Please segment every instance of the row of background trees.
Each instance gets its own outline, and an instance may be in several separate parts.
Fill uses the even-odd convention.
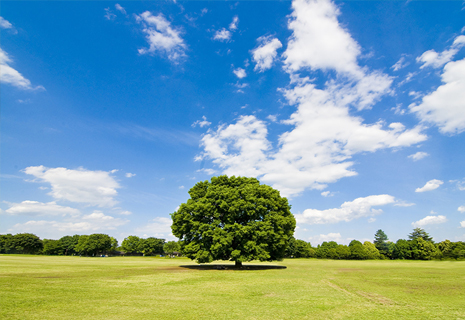
[[[378,230],[375,234],[374,243],[366,241],[362,244],[359,240],[352,240],[348,246],[340,244],[334,241],[324,242],[316,247],[312,247],[310,243],[293,238],[289,242],[285,256],[289,258],[353,259],[357,260],[376,259],[400,259],[421,260],[444,259],[465,259],[465,242],[453,242],[446,240],[436,244],[432,238],[424,229],[417,228],[408,236],[408,240],[400,239],[396,242],[391,242],[382,230]],[[171,256],[179,252],[180,248],[178,242],[150,237],[145,239],[135,236],[130,236],[124,239],[119,248],[117,239],[105,234],[100,234],[65,236],[57,240],[46,239],[42,240],[34,234],[27,233],[0,235],[0,253],[36,254],[55,255],[78,255],[93,256],[119,254],[134,255],[148,255],[167,254]]]
[[[78,235],[70,236],[65,236],[57,240],[47,239],[42,240],[36,235],[29,233],[13,234],[0,235],[0,253],[21,254],[69,255],[76,255],[93,256],[122,254],[133,255],[153,255],[166,253],[172,255],[180,250],[177,241],[166,241],[162,239],[151,237],[144,239],[134,236],[130,236],[124,239],[121,246],[118,248],[118,242],[115,238],[105,234]]]
[[[380,229],[375,234],[374,242],[365,241],[363,244],[357,240],[352,240],[348,246],[340,244],[334,241],[324,242],[316,247],[312,247],[311,244],[302,240],[291,239],[286,252],[286,257],[305,258],[342,259],[353,259],[357,260],[376,259],[398,259],[421,260],[444,259],[465,259],[465,242],[453,242],[446,240],[438,243],[434,243],[433,239],[424,229],[416,228],[408,236],[409,240],[400,239],[395,243],[390,241],[384,231]]]

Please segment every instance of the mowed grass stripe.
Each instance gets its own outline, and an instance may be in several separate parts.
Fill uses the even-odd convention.
[[[241,318],[250,319],[465,319],[465,262],[417,261],[346,261],[303,259],[291,259],[270,264],[287,266],[287,269],[247,270],[203,270],[183,268],[182,265],[194,265],[192,261],[181,258],[171,259],[147,257],[127,257],[95,258],[0,255],[0,316],[5,319],[233,319]]]

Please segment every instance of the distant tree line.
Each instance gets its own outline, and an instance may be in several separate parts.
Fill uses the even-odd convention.
[[[430,235],[424,230],[416,227],[408,236],[408,240],[400,239],[395,243],[390,241],[384,231],[378,230],[375,234],[373,243],[368,241],[362,242],[353,239],[348,246],[333,241],[325,242],[313,248],[310,243],[292,237],[285,252],[285,257],[290,258],[348,259],[360,260],[377,259],[402,259],[417,260],[450,259],[460,260],[465,259],[465,242],[460,241],[454,242],[447,240],[435,243]],[[34,234],[27,233],[0,235],[0,253],[15,254],[73,255],[95,256],[120,254],[133,255],[149,255],[166,254],[170,256],[179,255],[181,250],[178,242],[150,237],[145,239],[135,236],[130,236],[124,239],[119,247],[116,239],[105,234],[100,234],[65,236],[57,240],[47,239],[42,240]]]
[[[166,253],[172,255],[179,252],[179,247],[176,241],[165,242],[165,240],[151,237],[145,239],[134,236],[130,236],[124,239],[121,246],[118,248],[118,242],[115,238],[105,234],[78,235],[70,236],[65,236],[57,240],[47,239],[42,240],[36,235],[29,233],[21,233],[14,235],[10,234],[0,235],[0,253],[13,254],[33,254],[56,255],[74,255],[93,256],[123,254],[134,255],[153,255]]]
[[[357,240],[352,240],[348,246],[340,244],[334,241],[324,242],[316,247],[312,247],[310,243],[298,239],[292,238],[286,251],[286,257],[291,258],[309,258],[332,259],[352,259],[356,260],[379,259],[398,259],[421,260],[444,259],[453,259],[460,260],[465,259],[465,242],[453,242],[447,240],[437,243],[435,243],[430,235],[425,230],[417,228],[408,236],[409,240],[399,239],[396,243],[389,241],[387,236],[382,230],[378,230],[375,234],[374,242],[365,241],[363,244]]]

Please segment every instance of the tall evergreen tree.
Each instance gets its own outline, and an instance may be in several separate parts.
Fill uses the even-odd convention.
[[[414,240],[420,238],[421,238],[426,241],[431,242],[433,242],[433,239],[424,229],[420,228],[415,228],[412,233],[410,233],[408,237],[409,237],[410,240]]]
[[[388,241],[388,237],[383,230],[379,229],[375,234],[375,237],[374,244],[381,254],[386,255],[384,256],[388,255],[388,251],[389,243],[386,241]]]

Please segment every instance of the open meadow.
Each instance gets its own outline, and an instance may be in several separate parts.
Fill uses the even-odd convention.
[[[0,318],[7,319],[347,319],[465,319],[465,262],[437,261],[346,261],[307,259],[290,259],[268,264],[286,266],[286,269],[244,270],[224,270],[185,268],[196,263],[184,258],[125,257],[93,258],[58,256],[0,255]]]

